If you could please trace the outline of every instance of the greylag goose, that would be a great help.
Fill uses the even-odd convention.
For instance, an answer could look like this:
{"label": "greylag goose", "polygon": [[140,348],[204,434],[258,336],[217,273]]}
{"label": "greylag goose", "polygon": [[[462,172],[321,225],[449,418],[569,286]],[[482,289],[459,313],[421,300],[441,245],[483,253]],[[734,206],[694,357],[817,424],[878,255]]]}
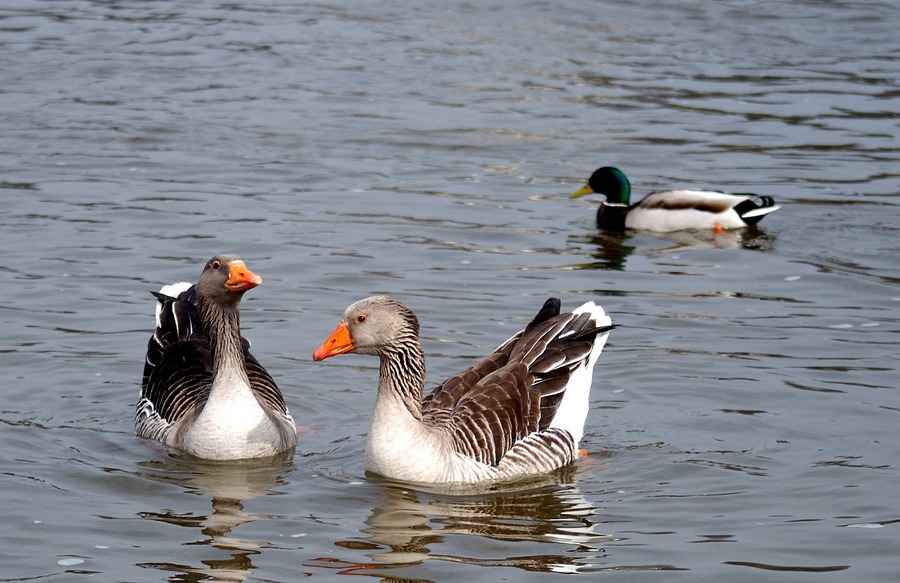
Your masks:
{"label": "greylag goose", "polygon": [[699,190],[673,190],[652,192],[637,203],[630,204],[631,185],[624,173],[615,167],[602,167],[595,171],[585,185],[571,194],[569,198],[576,198],[593,193],[604,194],[606,198],[597,211],[596,219],[599,229],[616,230],[634,229],[661,232],[667,232],[690,229],[714,229],[718,231],[755,225],[766,215],[780,208],[771,197],[747,193],[728,193]]}
{"label": "greylag goose", "polygon": [[244,293],[262,283],[262,279],[248,269],[238,255],[223,254],[209,259],[195,287],[185,283],[166,286],[157,294],[156,330],[149,342],[143,376],[141,396],[136,406],[135,427],[138,436],[159,441],[197,457],[212,460],[230,460],[271,456],[294,447],[297,440],[296,427],[276,383],[249,351],[249,342],[240,335],[239,304]]}
{"label": "greylag goose", "polygon": [[476,484],[505,481],[547,472],[575,460],[588,410],[593,367],[613,326],[601,307],[589,302],[570,313],[559,314],[560,300],[549,298],[533,321],[480,362],[445,381],[424,399],[425,361],[419,341],[419,324],[413,311],[389,296],[375,296],[359,301],[348,307],[335,331],[315,352],[313,358],[318,361],[348,352],[380,356],[379,385],[365,452],[365,466],[368,471],[397,480],[434,484]]}

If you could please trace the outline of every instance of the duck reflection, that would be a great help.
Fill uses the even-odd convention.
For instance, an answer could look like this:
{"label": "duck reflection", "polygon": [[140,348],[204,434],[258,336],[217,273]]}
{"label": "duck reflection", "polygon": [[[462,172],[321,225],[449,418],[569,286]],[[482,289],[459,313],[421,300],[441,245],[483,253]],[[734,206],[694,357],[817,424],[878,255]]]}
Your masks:
{"label": "duck reflection", "polygon": [[[651,257],[696,250],[717,249],[737,249],[768,250],[774,245],[775,237],[758,227],[748,227],[743,229],[721,231],[705,230],[690,230],[665,233],[651,233],[653,238],[669,244],[663,247],[640,252]],[[642,232],[601,232],[589,236],[586,240],[597,248],[590,253],[595,262],[587,267],[597,269],[619,271],[624,270],[628,258],[636,249],[636,244],[631,244]]]}
{"label": "duck reflection", "polygon": [[253,570],[252,557],[271,544],[265,541],[243,539],[232,536],[231,531],[240,525],[269,517],[265,515],[245,512],[243,502],[271,492],[273,487],[285,484],[282,476],[291,465],[291,455],[284,455],[277,458],[224,463],[204,462],[173,457],[163,461],[158,460],[141,464],[146,471],[146,477],[164,482],[176,484],[186,489],[211,498],[212,511],[207,515],[187,515],[171,511],[139,513],[142,518],[199,530],[206,538],[188,544],[207,545],[230,552],[230,558],[202,560],[203,568],[171,563],[143,563],[138,566],[176,573],[172,581],[219,581],[223,582],[246,581]]}
{"label": "duck reflection", "polygon": [[596,251],[591,253],[595,261],[591,267],[597,269],[620,271],[624,270],[627,258],[634,252],[635,246],[627,244],[631,236],[623,232],[602,232],[589,237],[588,241],[596,247]]}
{"label": "duck reflection", "polygon": [[[319,560],[344,574],[361,574],[378,575],[377,570],[405,567],[421,563],[427,559],[487,566],[515,567],[530,571],[574,573],[597,562],[591,559],[604,556],[605,552],[599,544],[613,540],[610,536],[597,532],[597,510],[566,477],[575,471],[568,467],[540,482],[515,484],[515,490],[482,492],[475,494],[459,495],[454,493],[414,490],[407,486],[382,480],[377,484],[383,492],[383,502],[372,510],[360,539],[337,541],[337,547],[365,552],[370,561],[347,561],[331,558]],[[452,554],[435,552],[438,546],[455,550]],[[481,538],[499,542],[487,544]],[[388,580],[406,580],[394,577]]]}

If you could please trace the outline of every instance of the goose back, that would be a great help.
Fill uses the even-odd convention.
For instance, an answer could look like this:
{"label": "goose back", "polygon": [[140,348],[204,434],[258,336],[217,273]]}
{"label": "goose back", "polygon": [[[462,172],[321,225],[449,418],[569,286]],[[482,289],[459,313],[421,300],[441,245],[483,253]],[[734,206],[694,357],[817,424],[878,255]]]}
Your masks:
{"label": "goose back", "polygon": [[[575,447],[582,434],[582,427],[560,427],[550,431],[574,375],[580,369],[593,367],[593,362],[588,362],[594,351],[599,352],[612,325],[608,319],[600,319],[590,312],[560,314],[560,300],[551,297],[524,330],[503,343],[487,358],[448,379],[422,400],[423,421],[444,429],[460,453],[478,462],[496,467],[508,456],[507,465],[518,466],[535,465],[541,456],[552,456],[549,465],[558,466],[573,460]],[[578,387],[584,394],[583,405],[585,416],[591,377],[588,373],[587,387]]]}

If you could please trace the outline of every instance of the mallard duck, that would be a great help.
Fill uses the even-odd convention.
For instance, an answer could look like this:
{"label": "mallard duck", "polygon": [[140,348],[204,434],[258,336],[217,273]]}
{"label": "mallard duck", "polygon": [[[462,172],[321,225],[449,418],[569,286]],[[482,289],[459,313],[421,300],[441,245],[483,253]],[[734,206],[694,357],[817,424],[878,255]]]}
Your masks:
{"label": "mallard duck", "polygon": [[215,256],[207,262],[197,284],[182,283],[164,287],[157,294],[156,329],[148,344],[140,399],[136,405],[135,424],[137,436],[156,440],[200,458],[215,460],[230,460],[271,456],[294,447],[297,440],[296,427],[275,381],[251,354],[248,341],[240,336],[239,305],[244,293],[262,283],[262,278],[250,271],[238,255],[224,254]]}
{"label": "mallard duck", "polygon": [[372,296],[348,306],[333,334],[312,355],[318,361],[345,353],[380,356],[380,380],[365,452],[365,468],[371,472],[401,481],[448,485],[508,481],[549,471],[574,461],[588,411],[593,368],[613,326],[602,308],[590,301],[572,312],[560,313],[560,300],[551,297],[525,329],[510,338],[485,359],[445,381],[424,399],[425,362],[419,340],[419,323],[413,311],[389,296]]}
{"label": "mallard duck", "polygon": [[718,230],[744,227],[757,224],[764,216],[780,208],[771,197],[747,193],[730,193],[696,190],[674,190],[653,192],[637,203],[630,204],[631,187],[629,181],[622,171],[613,167],[602,167],[595,171],[585,185],[571,194],[569,198],[576,198],[593,193],[604,194],[607,200],[601,203],[597,213],[597,224],[600,229],[613,230],[635,229],[664,232],[692,229],[713,229]]}

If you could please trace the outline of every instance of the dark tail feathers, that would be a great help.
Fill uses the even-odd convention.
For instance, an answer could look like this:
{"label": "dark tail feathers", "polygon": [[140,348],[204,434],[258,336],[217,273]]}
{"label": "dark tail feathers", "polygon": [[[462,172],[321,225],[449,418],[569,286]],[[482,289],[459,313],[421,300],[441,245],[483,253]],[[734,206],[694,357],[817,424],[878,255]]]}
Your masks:
{"label": "dark tail feathers", "polygon": [[756,195],[751,193],[740,193],[751,197],[737,204],[734,209],[746,224],[751,226],[757,224],[763,217],[779,208],[772,197]]}

